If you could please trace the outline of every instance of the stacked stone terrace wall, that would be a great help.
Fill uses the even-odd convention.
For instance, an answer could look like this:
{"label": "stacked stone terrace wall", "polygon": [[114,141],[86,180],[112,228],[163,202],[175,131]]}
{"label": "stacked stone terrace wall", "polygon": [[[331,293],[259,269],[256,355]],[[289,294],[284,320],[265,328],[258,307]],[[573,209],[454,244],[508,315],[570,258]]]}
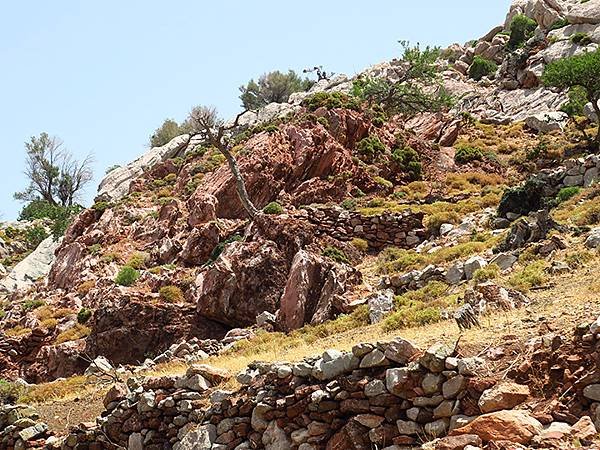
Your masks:
{"label": "stacked stone terrace wall", "polygon": [[319,227],[319,233],[331,236],[342,241],[348,241],[354,238],[360,238],[366,240],[371,248],[377,249],[391,245],[403,248],[414,248],[426,239],[426,231],[423,225],[423,213],[417,213],[410,211],[399,213],[385,213],[368,217],[357,212],[351,212],[338,207],[307,207],[308,220]]}

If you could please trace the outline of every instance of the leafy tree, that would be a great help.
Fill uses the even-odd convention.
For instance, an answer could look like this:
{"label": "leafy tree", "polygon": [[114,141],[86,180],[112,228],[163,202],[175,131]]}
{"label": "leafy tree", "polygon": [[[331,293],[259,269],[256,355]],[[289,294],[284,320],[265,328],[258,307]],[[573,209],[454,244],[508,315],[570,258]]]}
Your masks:
{"label": "leafy tree", "polygon": [[31,220],[47,218],[52,221],[51,229],[55,241],[65,234],[64,233],[74,217],[83,209],[80,205],[63,206],[50,203],[44,200],[35,200],[24,206],[19,215],[19,220]]}
{"label": "leafy tree", "polygon": [[164,145],[171,141],[174,138],[180,135],[185,134],[189,132],[189,125],[185,122],[180,125],[175,120],[171,119],[166,119],[160,127],[156,129],[150,138],[150,147],[159,147]]}
{"label": "leafy tree", "polygon": [[89,155],[82,161],[75,160],[71,153],[63,148],[63,142],[55,137],[51,137],[46,133],[41,133],[39,137],[31,137],[30,141],[25,143],[26,151],[26,168],[24,172],[30,183],[26,189],[14,194],[15,199],[22,201],[29,202],[36,200],[43,200],[52,205],[72,206],[84,187],[92,180],[93,174],[91,168],[92,159]]}
{"label": "leafy tree", "polygon": [[246,110],[254,110],[273,102],[280,103],[286,102],[292,93],[306,91],[315,83],[307,78],[302,78],[291,69],[286,74],[279,71],[275,71],[264,74],[259,78],[257,83],[253,78],[246,85],[239,88],[241,92],[240,98],[243,106]]}
{"label": "leafy tree", "polygon": [[589,139],[592,146],[598,148],[600,145],[600,109],[598,102],[600,99],[600,49],[593,52],[586,52],[582,54],[558,60],[547,65],[542,76],[542,80],[546,86],[555,87],[561,89],[566,89],[579,88],[586,94],[587,101],[591,102],[593,108],[596,115],[596,120],[598,124],[598,129],[595,139]]}
{"label": "leafy tree", "polygon": [[400,41],[404,51],[401,63],[394,69],[396,81],[391,81],[386,78],[363,78],[356,81],[353,87],[353,94],[370,105],[380,104],[388,115],[400,113],[410,115],[425,111],[438,111],[450,107],[453,102],[449,94],[444,90],[439,81],[439,69],[436,62],[440,55],[440,49],[428,47],[421,49],[419,45],[411,46],[405,41]]}

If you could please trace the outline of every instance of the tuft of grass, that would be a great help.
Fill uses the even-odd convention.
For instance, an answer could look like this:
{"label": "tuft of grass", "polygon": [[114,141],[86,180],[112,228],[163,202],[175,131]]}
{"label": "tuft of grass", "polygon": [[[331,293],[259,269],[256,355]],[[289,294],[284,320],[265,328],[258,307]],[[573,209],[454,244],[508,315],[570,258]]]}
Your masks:
{"label": "tuft of grass", "polygon": [[473,279],[475,283],[482,283],[497,278],[500,274],[501,271],[499,266],[496,264],[490,264],[475,271],[473,275]]}
{"label": "tuft of grass", "polygon": [[278,202],[274,201],[266,205],[263,209],[264,214],[277,215],[283,213],[283,208]]}
{"label": "tuft of grass", "polygon": [[84,296],[93,288],[95,287],[96,283],[94,280],[88,280],[83,282],[77,287],[77,291],[79,295]]}
{"label": "tuft of grass", "polygon": [[514,273],[508,280],[509,285],[518,290],[523,292],[527,292],[534,287],[538,287],[543,285],[548,282],[548,277],[545,272],[546,262],[542,260],[537,260],[527,265],[520,270]]}
{"label": "tuft of grass", "polygon": [[32,330],[21,325],[17,325],[13,327],[4,331],[4,335],[11,337],[18,337],[23,336],[30,333]]}
{"label": "tuft of grass", "polygon": [[184,295],[182,291],[179,287],[172,285],[167,286],[159,288],[159,294],[162,300],[170,303],[183,302],[185,299]]}
{"label": "tuft of grass", "polygon": [[144,268],[149,258],[148,254],[144,252],[135,252],[135,253],[131,255],[126,264],[126,265],[135,269],[140,269]]}
{"label": "tuft of grass", "polygon": [[43,300],[35,299],[28,299],[23,302],[21,306],[22,306],[23,311],[31,311],[36,309],[46,304]]}
{"label": "tuft of grass", "polygon": [[55,340],[55,344],[57,345],[65,342],[77,340],[86,337],[91,333],[91,329],[79,323],[77,323],[70,328],[64,331],[57,336]]}

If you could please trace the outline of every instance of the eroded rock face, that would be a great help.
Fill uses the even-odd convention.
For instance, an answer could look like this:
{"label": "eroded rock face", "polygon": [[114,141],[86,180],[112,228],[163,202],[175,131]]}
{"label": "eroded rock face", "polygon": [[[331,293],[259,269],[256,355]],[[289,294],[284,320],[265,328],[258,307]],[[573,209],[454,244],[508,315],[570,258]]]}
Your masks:
{"label": "eroded rock face", "polygon": [[47,276],[50,271],[55,258],[54,253],[61,241],[56,242],[52,236],[50,236],[40,243],[40,245],[29,255],[15,266],[0,282],[0,291],[15,292],[13,291],[24,290],[32,286],[34,282]]}
{"label": "eroded rock face", "polygon": [[306,323],[319,323],[332,318],[343,304],[341,296],[345,291],[348,278],[354,283],[357,277],[357,272],[332,262],[323,257],[311,253],[301,249],[294,257],[280,302],[279,322],[284,330],[288,331],[302,327]]}
{"label": "eroded rock face", "polygon": [[91,334],[86,340],[86,354],[93,356],[100,355],[109,355],[113,364],[130,363],[134,361],[142,362],[150,355],[158,354],[183,337],[198,337],[202,339],[213,338],[222,338],[226,332],[226,328],[213,321],[198,318],[194,307],[171,304],[155,304],[142,300],[125,297],[111,306],[98,309],[89,325],[92,330]]}

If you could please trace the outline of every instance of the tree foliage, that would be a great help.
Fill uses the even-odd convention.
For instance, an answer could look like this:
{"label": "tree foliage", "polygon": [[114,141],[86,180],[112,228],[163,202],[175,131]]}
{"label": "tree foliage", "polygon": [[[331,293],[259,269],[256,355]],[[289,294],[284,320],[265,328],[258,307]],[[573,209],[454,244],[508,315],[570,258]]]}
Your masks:
{"label": "tree foliage", "polygon": [[537,26],[537,22],[523,14],[518,14],[512,20],[510,26],[510,37],[507,45],[509,49],[513,50],[519,47],[527,41],[533,34]]}
{"label": "tree foliage", "polygon": [[273,102],[280,103],[286,102],[291,94],[298,92],[307,91],[314,83],[311,79],[300,77],[295,71],[289,70],[286,74],[279,71],[275,71],[264,74],[259,78],[257,83],[253,78],[244,86],[240,87],[240,98],[242,102],[242,106],[247,110],[254,110]]}
{"label": "tree foliage", "polygon": [[[599,126],[596,137],[593,143],[597,148],[600,144],[600,108],[597,103],[600,99],[600,49],[592,52],[586,52],[580,55],[564,58],[553,62],[547,65],[542,76],[542,80],[546,86],[555,87],[561,89],[568,89],[579,88],[579,96],[584,92],[588,102],[591,102]],[[578,108],[574,108],[573,112],[577,112]]]}
{"label": "tree foliage", "polygon": [[411,46],[406,41],[400,41],[404,51],[401,62],[394,68],[393,81],[388,77],[373,78],[369,77],[361,78],[354,83],[353,94],[364,101],[370,106],[379,104],[388,115],[400,113],[410,115],[425,111],[439,111],[452,106],[452,99],[442,86],[439,80],[439,68],[436,62],[440,55],[440,48],[427,46],[422,50],[419,45]]}
{"label": "tree foliage", "polygon": [[41,133],[39,137],[31,137],[30,141],[25,143],[26,153],[26,168],[24,172],[30,183],[26,189],[14,194],[15,199],[26,202],[31,202],[37,200],[43,200],[52,205],[58,205],[68,207],[72,206],[84,187],[92,180],[93,174],[91,168],[92,159],[89,155],[81,161],[76,160],[68,150],[64,149],[62,141],[55,137],[51,137],[46,133]]}
{"label": "tree foliage", "polygon": [[150,147],[159,147],[164,145],[171,141],[174,138],[180,135],[188,133],[190,130],[189,124],[186,122],[179,124],[173,119],[166,119],[160,127],[156,129],[150,138]]}
{"label": "tree foliage", "polygon": [[476,81],[481,80],[484,76],[488,76],[496,72],[498,68],[497,64],[493,61],[486,59],[479,55],[475,56],[471,65],[469,69],[469,77]]}

